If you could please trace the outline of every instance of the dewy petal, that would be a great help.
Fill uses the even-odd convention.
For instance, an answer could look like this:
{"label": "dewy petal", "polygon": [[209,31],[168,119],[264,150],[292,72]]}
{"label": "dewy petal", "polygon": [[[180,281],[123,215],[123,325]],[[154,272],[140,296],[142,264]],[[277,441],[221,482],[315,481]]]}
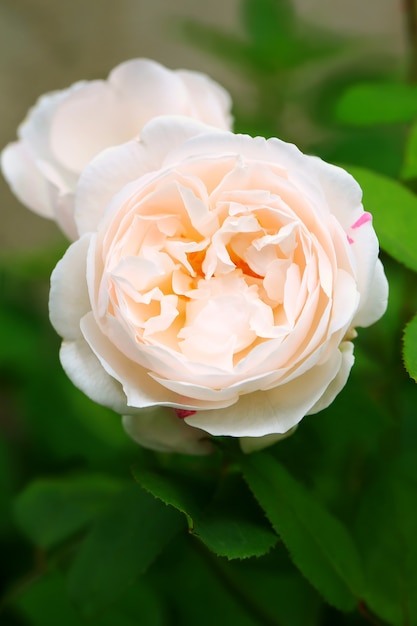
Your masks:
{"label": "dewy petal", "polygon": [[147,448],[165,452],[174,452],[197,455],[202,455],[210,453],[212,449],[207,433],[197,428],[190,427],[169,408],[156,407],[142,410],[136,414],[123,416],[122,423],[127,433],[133,440]]}
{"label": "dewy petal", "polygon": [[74,340],[81,337],[80,320],[91,308],[86,279],[86,271],[87,255],[91,236],[87,235],[75,242],[68,248],[64,256],[58,263],[52,273],[49,301],[49,313],[52,324],[57,332],[65,339]]}
{"label": "dewy petal", "polygon": [[53,208],[49,194],[48,185],[38,168],[35,160],[27,145],[22,142],[15,142],[8,145],[1,153],[1,166],[2,172],[12,191],[23,204],[43,217],[53,219],[54,215]]}

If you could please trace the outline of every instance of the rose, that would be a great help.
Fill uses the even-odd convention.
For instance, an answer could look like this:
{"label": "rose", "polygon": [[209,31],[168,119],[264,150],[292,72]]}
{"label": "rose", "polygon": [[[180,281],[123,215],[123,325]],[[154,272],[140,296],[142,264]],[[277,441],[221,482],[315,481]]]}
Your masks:
{"label": "rose", "polygon": [[85,81],[76,83],[66,90],[53,92],[42,96],[18,130],[19,141],[8,145],[2,153],[1,162],[3,173],[14,193],[24,205],[43,216],[55,220],[70,239],[76,239],[78,235],[74,223],[74,192],[79,175],[88,161],[104,148],[122,143],[137,136],[144,125],[154,116],[172,114],[189,116],[223,129],[230,129],[232,121],[230,114],[231,101],[227,92],[219,85],[203,74],[184,70],[170,71],[154,61],[144,59],[134,59],[117,66],[110,74],[107,80]]}
{"label": "rose", "polygon": [[81,178],[77,193],[79,241],[72,244],[52,274],[49,316],[62,338],[61,361],[70,379],[92,399],[121,413],[127,433],[147,447],[196,453],[206,451],[207,434],[239,437],[244,450],[260,448],[290,432],[304,416],[327,407],[346,383],[353,361],[354,327],[373,324],[386,309],[387,284],[378,255],[378,244],[369,213],[363,212],[360,187],[348,173],[277,139],[263,139],[212,130],[189,119],[157,118],[143,129],[140,139],[103,152],[87,166]]}

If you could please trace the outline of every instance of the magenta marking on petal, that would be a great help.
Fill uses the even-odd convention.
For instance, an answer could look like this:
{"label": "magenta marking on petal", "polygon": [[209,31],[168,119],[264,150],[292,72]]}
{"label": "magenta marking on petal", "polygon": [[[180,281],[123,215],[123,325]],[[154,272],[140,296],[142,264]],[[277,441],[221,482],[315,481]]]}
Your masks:
{"label": "magenta marking on petal", "polygon": [[179,418],[182,419],[195,414],[197,412],[194,410],[180,409],[174,408],[174,411]]}
{"label": "magenta marking on petal", "polygon": [[372,215],[368,212],[364,212],[360,218],[350,227],[353,229],[355,229],[372,220]]}
{"label": "magenta marking on petal", "polygon": [[354,240],[348,235],[347,234],[347,239],[349,243],[349,244],[353,244],[354,242]]}

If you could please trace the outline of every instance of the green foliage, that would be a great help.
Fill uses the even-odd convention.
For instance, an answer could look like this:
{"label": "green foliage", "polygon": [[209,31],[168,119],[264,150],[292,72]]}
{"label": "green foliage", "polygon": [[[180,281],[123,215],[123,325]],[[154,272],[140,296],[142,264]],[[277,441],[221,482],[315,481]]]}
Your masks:
{"label": "green foliage", "polygon": [[396,626],[407,624],[414,626],[417,622],[417,597],[415,591],[417,587],[417,515],[416,500],[417,478],[415,459],[404,457],[401,463],[391,464],[375,481],[364,495],[362,508],[357,519],[357,533],[365,559],[365,570],[367,582],[366,601],[369,607],[385,621]]}
{"label": "green foliage", "polygon": [[405,367],[412,378],[417,382],[417,317],[413,317],[415,318],[406,326],[404,334],[404,343],[403,350]]}
{"label": "green foliage", "polygon": [[341,610],[352,610],[358,600],[363,596],[364,582],[359,556],[353,541],[345,527],[312,497],[274,458],[263,452],[246,457],[242,463],[245,478],[278,534],[288,548],[295,563],[312,584],[322,593],[326,600]]}
{"label": "green foliage", "polygon": [[16,499],[14,508],[17,523],[26,535],[35,545],[45,549],[51,548],[67,539],[93,521],[107,505],[109,500],[121,489],[121,483],[112,477],[100,475],[89,475],[59,478],[40,479],[30,484]]}
{"label": "green foliage", "polygon": [[401,177],[405,180],[412,180],[417,178],[417,125],[415,122],[411,127],[409,132],[405,149],[404,160],[401,172]]}
{"label": "green foliage", "polygon": [[201,540],[211,550],[219,556],[224,556],[230,559],[242,559],[265,554],[273,547],[278,539],[265,521],[264,516],[239,475],[235,474],[223,477],[216,486],[198,478],[176,473],[150,470],[143,467],[135,467],[134,476],[140,485],[162,501],[173,506],[186,515],[190,532]]}
{"label": "green foliage", "polygon": [[352,86],[343,93],[336,106],[336,116],[339,121],[356,126],[363,126],[404,122],[412,122],[417,115],[417,87],[398,82],[381,82],[379,83],[360,83]]}
{"label": "green foliage", "polygon": [[164,548],[183,527],[182,518],[177,512],[137,488],[130,487],[114,499],[82,543],[69,573],[68,585],[70,598],[85,616],[91,616],[104,610],[122,595],[125,590],[135,582],[140,574],[144,573]]}
{"label": "green foliage", "polygon": [[[84,620],[77,612],[69,600],[64,576],[55,570],[35,582],[33,586],[15,602],[15,610],[18,615],[24,617],[26,623],[36,626],[78,626],[82,624],[92,624],[91,620]],[[95,626],[135,626],[139,623],[149,626],[162,626],[166,624],[163,613],[154,592],[144,579],[139,579],[123,597],[121,602],[95,618],[93,622]]]}

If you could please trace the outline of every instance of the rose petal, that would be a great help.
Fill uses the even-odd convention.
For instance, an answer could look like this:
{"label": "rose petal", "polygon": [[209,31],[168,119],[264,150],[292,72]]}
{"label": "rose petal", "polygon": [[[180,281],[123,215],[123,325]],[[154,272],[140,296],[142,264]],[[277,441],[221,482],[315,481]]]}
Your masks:
{"label": "rose petal", "polygon": [[331,382],[320,399],[308,412],[308,414],[314,414],[328,407],[343,388],[348,380],[349,374],[354,362],[354,356],[353,351],[354,347],[352,342],[348,341],[345,341],[340,344],[339,348],[342,358],[340,368],[336,376]]}
{"label": "rose petal", "polygon": [[107,374],[94,354],[89,346],[83,338],[80,338],[75,341],[63,341],[60,352],[60,359],[64,370],[74,385],[92,400],[113,410],[118,413],[125,413],[129,410],[126,403],[126,397],[119,382]]}
{"label": "rose petal", "polygon": [[86,235],[71,245],[67,250],[64,256],[58,263],[51,275],[51,286],[49,300],[49,311],[50,319],[56,331],[67,340],[75,340],[81,337],[80,320],[91,308],[86,281],[86,262],[91,236]]}
{"label": "rose petal", "polygon": [[186,86],[189,96],[189,102],[192,107],[192,114],[194,118],[203,120],[204,122],[225,130],[229,130],[233,123],[233,119],[229,112],[231,108],[231,99],[229,94],[225,89],[205,75],[197,72],[193,72],[185,70],[180,70],[176,72]]}
{"label": "rose petal", "polygon": [[341,366],[342,358],[340,352],[336,351],[325,364],[312,368],[308,372],[286,384],[265,392],[257,392],[241,396],[237,403],[227,408],[214,411],[198,411],[193,415],[185,418],[186,423],[202,429],[213,435],[226,435],[240,437],[256,437],[273,434],[283,434],[296,425],[319,400],[337,374]]}
{"label": "rose petal", "polygon": [[354,318],[353,323],[354,326],[367,327],[380,319],[386,310],[388,299],[388,283],[381,261],[377,260],[374,273],[370,281],[368,290],[362,299],[357,313]]}
{"label": "rose petal", "polygon": [[297,425],[286,432],[282,434],[276,434],[266,435],[262,437],[241,437],[239,441],[241,448],[244,453],[249,453],[257,451],[285,439],[293,434],[297,428]]}
{"label": "rose petal", "polygon": [[50,145],[54,157],[65,168],[75,173],[80,172],[89,161],[102,150],[110,146],[117,145],[134,137],[138,134],[138,129],[134,128],[129,113],[129,109],[126,103],[116,91],[112,90],[109,84],[104,81],[93,81],[83,85],[83,88],[71,92],[57,107],[51,120],[50,137]]}
{"label": "rose petal", "polygon": [[16,142],[8,145],[1,153],[1,166],[2,172],[13,192],[22,203],[43,217],[53,219],[54,215],[54,211],[49,194],[48,185],[38,168],[35,160],[27,145],[22,142]]}
{"label": "rose petal", "polygon": [[166,452],[174,452],[197,455],[204,455],[210,453],[212,449],[207,433],[197,428],[190,427],[181,419],[177,417],[172,409],[159,407],[152,409],[142,410],[137,414],[123,416],[122,423],[128,435],[139,444],[154,450]]}

